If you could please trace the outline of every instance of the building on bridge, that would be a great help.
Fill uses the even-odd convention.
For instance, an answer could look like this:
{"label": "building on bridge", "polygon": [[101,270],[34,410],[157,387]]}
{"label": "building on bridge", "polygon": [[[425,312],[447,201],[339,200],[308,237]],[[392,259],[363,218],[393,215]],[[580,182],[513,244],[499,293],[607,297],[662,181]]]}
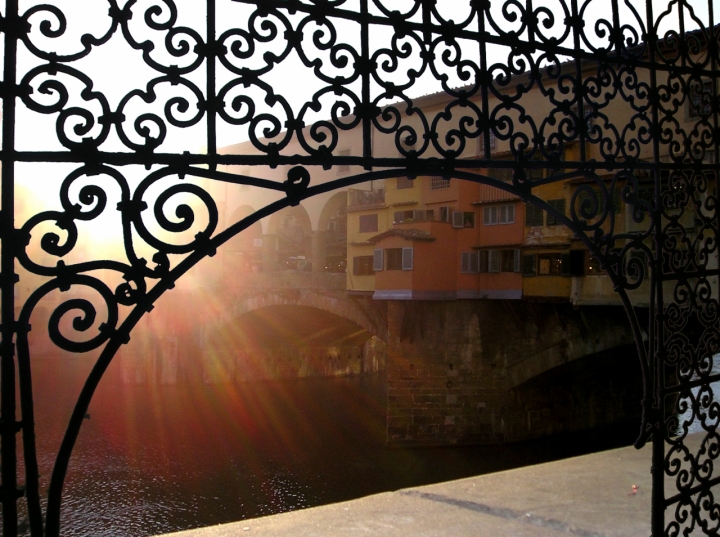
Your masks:
{"label": "building on bridge", "polygon": [[[651,176],[636,171],[631,181],[613,180],[615,172],[599,168],[585,178],[560,179],[535,187],[532,193],[556,211],[551,213],[500,188],[455,180],[448,181],[436,173],[376,181],[304,200],[300,205],[267,217],[230,241],[220,252],[222,263],[203,279],[211,282],[238,272],[291,270],[321,272],[347,272],[347,292],[382,300],[491,299],[567,301],[577,305],[611,305],[620,303],[609,278],[585,246],[563,223],[582,218],[584,204],[597,214],[588,221],[603,233],[646,230],[649,218],[631,212],[624,201],[651,199]],[[516,170],[510,147],[536,135],[521,119],[522,110],[546,111],[548,123],[574,125],[580,112],[576,103],[563,101],[557,78],[527,72],[496,80],[488,93],[488,110],[499,110],[506,95],[515,94],[518,84],[527,88],[517,101],[507,105],[494,134],[485,139],[472,121],[464,138],[453,136],[451,129],[465,116],[478,120],[482,93],[476,91],[463,103],[444,92],[417,98],[411,106],[383,101],[384,110],[393,110],[405,128],[398,142],[378,128],[373,130],[373,154],[380,159],[411,159],[421,151],[424,157],[442,157],[423,136],[428,118],[443,118],[436,128],[460,170],[463,158],[490,156],[494,162],[507,160],[507,167],[468,170],[510,185]],[[642,115],[649,105],[640,92],[634,100],[588,96],[583,104],[585,144],[574,135],[565,140],[548,139],[542,153],[528,156],[522,173],[533,179],[563,176],[563,161],[603,162],[626,141],[623,133],[614,132],[613,125],[633,125],[641,131]],[[205,186],[220,201],[221,224],[230,224],[282,197],[284,193],[247,186],[228,187],[207,181]],[[697,126],[698,132],[711,128],[710,86],[704,81],[666,122]],[[667,213],[669,229],[690,248],[704,249],[703,224],[688,211],[677,218]],[[361,157],[362,135],[360,126],[338,131],[333,152],[338,156]],[[301,126],[279,152],[286,155],[307,153],[304,145],[328,143],[312,136],[314,127]],[[328,169],[309,167],[312,185],[363,172],[362,167],[349,164]],[[224,171],[283,182],[291,166],[268,168],[227,166]],[[645,258],[641,247],[633,247],[617,269],[631,274]],[[223,153],[250,155],[258,152],[249,141],[222,149]],[[666,195],[688,184],[689,178],[665,176]],[[693,193],[702,204],[716,189],[714,177],[708,177],[707,191]],[[630,295],[641,306],[649,295],[646,282]],[[558,97],[553,102],[538,90],[540,84],[552,85]],[[639,144],[637,158],[652,161],[651,145]],[[660,144],[661,160],[672,162],[671,143]],[[639,87],[649,83],[649,73],[637,69]],[[597,72],[601,92],[615,91]],[[589,61],[581,65],[589,77],[598,68]],[[705,162],[715,161],[713,148],[703,148]],[[577,66],[568,63],[557,66],[571,75]],[[513,124],[512,136],[502,129],[502,124]],[[599,135],[606,137],[609,145],[596,142]],[[643,247],[653,248],[648,238]],[[623,188],[629,198],[622,200]]]}

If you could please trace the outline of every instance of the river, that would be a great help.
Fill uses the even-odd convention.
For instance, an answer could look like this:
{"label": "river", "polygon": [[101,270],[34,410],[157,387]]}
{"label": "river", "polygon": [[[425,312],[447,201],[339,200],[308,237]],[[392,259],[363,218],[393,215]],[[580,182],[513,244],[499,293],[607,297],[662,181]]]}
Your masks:
{"label": "river", "polygon": [[[637,430],[603,430],[510,445],[411,449],[388,448],[384,445],[383,380],[379,377],[365,377],[242,383],[231,385],[124,385],[113,365],[94,399],[73,456],[63,501],[63,536],[143,536],[240,520],[364,496],[370,494],[502,470],[630,444]],[[37,426],[43,494],[47,487],[50,470],[73,400],[90,362],[71,358],[36,363]]]}

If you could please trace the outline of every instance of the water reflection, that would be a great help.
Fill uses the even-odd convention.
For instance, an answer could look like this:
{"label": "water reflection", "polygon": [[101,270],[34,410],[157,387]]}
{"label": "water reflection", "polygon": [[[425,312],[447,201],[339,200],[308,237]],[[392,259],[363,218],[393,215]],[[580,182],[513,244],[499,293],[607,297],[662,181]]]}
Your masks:
{"label": "water reflection", "polygon": [[[505,446],[407,449],[391,449],[384,446],[385,431],[383,378],[364,377],[245,383],[230,385],[123,385],[121,372],[111,368],[94,400],[71,462],[62,518],[64,536],[142,536],[222,523],[355,498],[380,492],[501,470],[632,443],[637,429],[605,431]],[[43,492],[46,493],[51,465],[71,409],[70,399],[78,389],[87,364],[50,361],[36,367],[39,445]]]}

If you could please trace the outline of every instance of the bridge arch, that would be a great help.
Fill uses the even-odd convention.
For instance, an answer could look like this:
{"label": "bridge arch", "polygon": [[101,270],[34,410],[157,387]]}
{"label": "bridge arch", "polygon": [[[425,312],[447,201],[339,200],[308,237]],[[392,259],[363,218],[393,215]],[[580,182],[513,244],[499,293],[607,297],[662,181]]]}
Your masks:
{"label": "bridge arch", "polygon": [[322,290],[300,287],[293,289],[255,289],[241,293],[226,310],[222,317],[213,322],[213,326],[220,326],[232,322],[235,318],[248,313],[276,306],[298,306],[311,308],[329,313],[352,322],[373,335],[385,340],[387,336],[383,325],[381,316],[371,302],[351,299],[342,291]]}

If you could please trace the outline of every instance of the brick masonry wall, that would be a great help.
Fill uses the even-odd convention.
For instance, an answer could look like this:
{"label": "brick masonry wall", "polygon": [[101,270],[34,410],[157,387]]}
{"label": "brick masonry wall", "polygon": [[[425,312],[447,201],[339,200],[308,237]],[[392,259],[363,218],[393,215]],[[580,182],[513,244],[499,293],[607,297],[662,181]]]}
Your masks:
{"label": "brick masonry wall", "polygon": [[[564,305],[479,300],[443,302],[391,302],[388,306],[388,402],[387,435],[390,444],[430,445],[505,442],[635,420],[639,423],[641,392],[639,366],[624,312],[618,308],[591,308],[576,310]],[[533,374],[523,376],[525,369]]]}

